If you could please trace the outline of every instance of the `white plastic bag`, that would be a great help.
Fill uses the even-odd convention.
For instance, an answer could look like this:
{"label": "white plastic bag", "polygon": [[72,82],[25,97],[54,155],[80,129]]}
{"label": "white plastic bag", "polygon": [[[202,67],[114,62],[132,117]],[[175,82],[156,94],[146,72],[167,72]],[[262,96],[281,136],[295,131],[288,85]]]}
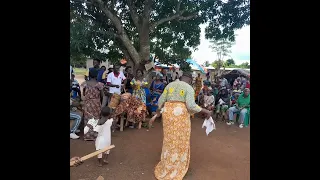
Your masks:
{"label": "white plastic bag", "polygon": [[209,133],[216,129],[215,124],[211,116],[209,119],[205,119],[203,123],[202,128],[206,127],[206,131],[207,137]]}
{"label": "white plastic bag", "polygon": [[222,99],[221,100],[220,98],[218,103],[221,105],[225,103]]}

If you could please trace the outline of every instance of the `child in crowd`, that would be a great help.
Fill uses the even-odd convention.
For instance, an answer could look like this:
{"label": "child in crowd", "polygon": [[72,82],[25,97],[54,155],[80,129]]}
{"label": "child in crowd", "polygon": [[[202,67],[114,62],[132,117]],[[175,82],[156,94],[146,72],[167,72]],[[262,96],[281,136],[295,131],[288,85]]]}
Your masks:
{"label": "child in crowd", "polygon": [[240,94],[239,93],[235,93],[232,97],[231,99],[231,103],[230,107],[234,106],[236,103]]}
{"label": "child in crowd", "polygon": [[216,117],[221,116],[226,118],[226,114],[225,114],[228,109],[228,105],[230,104],[230,97],[227,89],[222,89],[219,93],[217,97],[218,97],[217,101],[216,110]]}
{"label": "child in crowd", "polygon": [[208,90],[204,92],[204,108],[205,108],[211,111],[214,109],[215,98],[214,97],[212,94],[211,90]]}
{"label": "child in crowd", "polygon": [[218,84],[214,84],[213,88],[212,88],[213,90],[213,94],[215,98],[216,100],[219,92],[219,85]]}
{"label": "child in crowd", "polygon": [[[112,109],[106,106],[102,108],[101,113],[101,119],[97,121],[96,125],[93,123],[88,123],[84,130],[85,135],[89,130],[90,128],[94,133],[96,137],[97,137],[95,143],[96,150],[100,150],[105,148],[111,145],[111,127],[113,123],[113,118],[111,118],[111,115]],[[100,154],[98,156],[99,167],[103,166],[104,163],[108,165],[108,163],[107,159],[110,152],[110,150]]]}
{"label": "child in crowd", "polygon": [[[213,95],[212,94],[211,90],[207,89],[206,91],[204,88],[203,93],[203,97],[201,101],[201,106],[206,109],[212,111],[213,111],[215,102],[215,99]],[[203,115],[204,117],[204,114]]]}
{"label": "child in crowd", "polygon": [[75,78],[75,76],[73,73],[71,76],[72,86],[72,88],[71,89],[75,92],[77,93],[73,96],[72,94],[73,98],[75,98],[77,96],[81,97],[81,93],[80,86],[78,82]]}
{"label": "child in crowd", "polygon": [[233,91],[233,94],[239,93],[240,95],[242,92],[240,83],[239,85],[238,83],[236,87]]}

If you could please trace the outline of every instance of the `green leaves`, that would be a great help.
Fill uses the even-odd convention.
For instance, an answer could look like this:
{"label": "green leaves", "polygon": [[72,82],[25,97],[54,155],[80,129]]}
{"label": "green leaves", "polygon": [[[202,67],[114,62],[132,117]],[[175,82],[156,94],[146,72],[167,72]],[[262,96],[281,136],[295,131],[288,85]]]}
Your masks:
{"label": "green leaves", "polygon": [[225,61],[223,61],[215,60],[211,65],[212,67],[217,68],[220,66],[220,67],[233,68],[237,68],[250,69],[250,66],[248,62],[245,62],[239,65],[236,65],[233,59],[229,59]]}
{"label": "green leaves", "polygon": [[[233,44],[234,43],[226,39],[214,40],[216,39],[212,40],[209,42],[213,44],[209,46],[212,50],[212,51],[217,53],[218,60],[223,60],[224,57],[229,55],[231,52],[230,48],[231,48]],[[221,67],[219,63],[217,64],[219,68]]]}
{"label": "green leaves", "polygon": [[227,61],[226,59],[226,64],[227,66],[234,65],[235,65],[235,63],[233,59],[228,59]]}
{"label": "green leaves", "polygon": [[[133,56],[129,52],[134,53],[136,52],[141,53],[140,40],[142,36],[149,36],[150,41],[150,52],[157,55],[162,63],[181,63],[192,54],[190,48],[196,48],[200,43],[200,24],[207,23],[206,31],[206,38],[217,40],[226,39],[224,40],[234,41],[234,31],[245,25],[250,23],[250,5],[249,0],[230,0],[226,1],[216,0],[152,0],[151,9],[145,4],[148,0],[114,0],[108,1],[104,0],[104,6],[99,6],[97,0],[70,0],[70,53],[72,58],[81,55],[92,57],[98,56],[105,60],[116,61],[124,57],[125,53],[131,58],[135,58],[140,56]],[[111,21],[110,16],[107,15],[105,9],[109,10],[112,14],[121,20],[122,29]],[[126,34],[131,42],[126,44],[121,36]],[[227,49],[222,52],[228,53]],[[135,52],[130,49],[134,48]],[[142,32],[140,28],[144,28]],[[128,47],[130,43],[132,46]]]}

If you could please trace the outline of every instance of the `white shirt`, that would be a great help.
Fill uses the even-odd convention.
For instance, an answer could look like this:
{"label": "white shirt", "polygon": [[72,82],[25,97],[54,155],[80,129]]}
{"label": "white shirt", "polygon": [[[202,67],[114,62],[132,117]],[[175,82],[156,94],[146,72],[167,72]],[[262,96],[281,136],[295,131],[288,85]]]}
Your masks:
{"label": "white shirt", "polygon": [[171,71],[171,76],[173,81],[175,81],[177,78],[177,71],[173,72],[175,71]]}
{"label": "white shirt", "polygon": [[77,88],[79,84],[77,80],[75,78],[74,81],[72,83],[72,88]]}
{"label": "white shirt", "polygon": [[227,79],[223,78],[221,82],[220,81],[220,86],[226,86],[228,83]]}
{"label": "white shirt", "polygon": [[214,96],[212,95],[210,96],[204,95],[204,106],[207,107],[209,105],[214,103],[215,101]]}
{"label": "white shirt", "polygon": [[120,72],[124,72],[125,68],[126,67],[121,66],[119,69]]}
{"label": "white shirt", "polygon": [[109,93],[115,93],[120,95],[121,93],[121,87],[122,81],[126,79],[126,78],[123,73],[124,72],[118,72],[120,73],[118,77],[115,77],[114,72],[112,72],[108,74],[107,78],[107,82],[112,84],[113,85],[117,85],[121,86],[119,88],[113,87],[109,87]]}
{"label": "white shirt", "polygon": [[[111,119],[109,119],[102,125],[98,126],[99,128],[97,132],[98,132],[98,135],[96,139],[95,144],[96,150],[98,150],[106,148],[106,147],[111,145],[111,126],[113,121],[112,117]],[[109,151],[107,151],[107,154],[109,154]]]}

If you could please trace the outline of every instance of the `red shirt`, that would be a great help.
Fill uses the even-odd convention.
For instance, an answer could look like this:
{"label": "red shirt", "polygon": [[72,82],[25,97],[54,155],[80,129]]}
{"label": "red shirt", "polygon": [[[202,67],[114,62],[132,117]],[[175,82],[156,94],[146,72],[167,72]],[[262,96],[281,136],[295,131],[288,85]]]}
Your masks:
{"label": "red shirt", "polygon": [[246,88],[249,88],[250,90],[250,83],[248,81],[246,84]]}

